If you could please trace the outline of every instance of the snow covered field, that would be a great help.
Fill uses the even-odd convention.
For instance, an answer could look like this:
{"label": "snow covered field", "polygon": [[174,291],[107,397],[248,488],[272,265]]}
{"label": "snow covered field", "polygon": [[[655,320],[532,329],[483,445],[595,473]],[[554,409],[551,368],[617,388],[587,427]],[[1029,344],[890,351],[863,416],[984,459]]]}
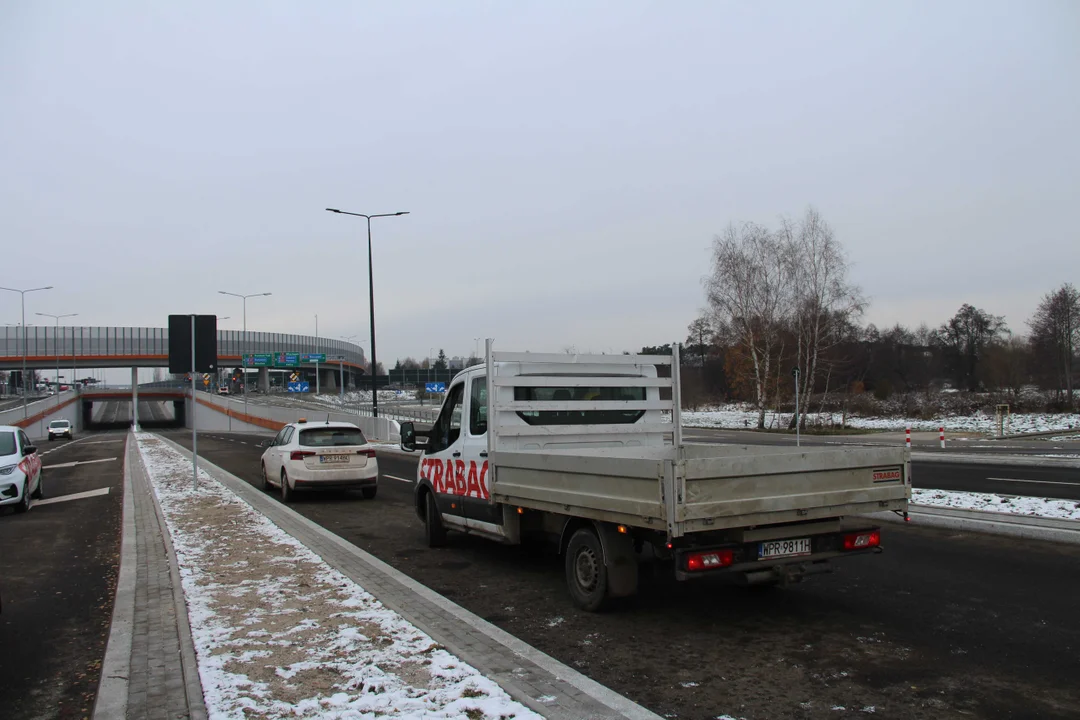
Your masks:
{"label": "snow covered field", "polygon": [[[943,416],[929,420],[898,417],[863,417],[848,415],[846,422],[847,427],[856,429],[902,431],[908,426],[914,431],[936,431],[943,426],[947,432],[964,432],[982,434],[994,434],[997,430],[994,415],[976,414],[968,416]],[[757,421],[757,412],[747,405],[729,405],[706,411],[684,411],[682,415],[684,427],[696,427],[736,429],[755,428]],[[1076,429],[1080,427],[1080,414],[1029,413],[1012,415],[1007,432],[1018,433]],[[809,425],[839,426],[842,420],[841,413],[810,413],[807,421]],[[766,427],[786,427],[791,418],[791,413],[778,414],[769,412],[766,416]]]}
{"label": "snow covered field", "polygon": [[191,492],[191,462],[150,434],[140,433],[137,439],[176,550],[208,712],[211,718],[323,718],[339,720],[375,717],[479,719],[533,719],[541,717],[511,699],[498,685],[455,657],[306,548],[202,471],[198,494]]}
{"label": "snow covered field", "polygon": [[912,504],[968,510],[988,511],[1046,518],[1080,520],[1080,501],[1070,500],[1004,495],[985,493],[936,490],[912,488]]}

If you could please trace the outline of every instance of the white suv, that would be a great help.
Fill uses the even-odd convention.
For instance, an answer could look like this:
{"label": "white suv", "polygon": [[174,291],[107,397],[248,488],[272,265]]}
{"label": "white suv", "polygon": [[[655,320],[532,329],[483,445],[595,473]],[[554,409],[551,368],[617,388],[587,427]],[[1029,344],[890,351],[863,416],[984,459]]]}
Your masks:
{"label": "white suv", "polygon": [[36,448],[21,428],[10,426],[0,426],[0,506],[13,505],[17,514],[29,510],[31,498],[43,498],[42,473],[42,464]]}
{"label": "white suv", "polygon": [[283,427],[264,452],[261,459],[262,487],[266,491],[271,486],[280,488],[283,502],[290,502],[295,491],[305,489],[326,489],[359,488],[367,500],[376,497],[378,478],[378,465],[374,448],[365,439],[360,428],[351,423],[341,422],[310,423],[301,420]]}
{"label": "white suv", "polygon": [[73,430],[69,420],[58,419],[50,422],[48,428],[48,439],[51,441],[58,437],[66,437],[73,440]]}

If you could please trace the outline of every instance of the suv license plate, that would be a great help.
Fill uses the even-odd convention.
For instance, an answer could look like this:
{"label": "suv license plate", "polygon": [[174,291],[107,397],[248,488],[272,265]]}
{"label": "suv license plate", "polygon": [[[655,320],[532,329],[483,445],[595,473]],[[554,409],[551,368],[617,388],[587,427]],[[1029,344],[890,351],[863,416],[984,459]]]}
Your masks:
{"label": "suv license plate", "polygon": [[759,559],[786,557],[804,555],[809,555],[812,551],[810,538],[803,538],[801,539],[792,539],[761,542],[759,545]]}
{"label": "suv license plate", "polygon": [[347,463],[349,460],[349,456],[345,454],[329,454],[320,456],[320,463],[326,464],[341,463]]}

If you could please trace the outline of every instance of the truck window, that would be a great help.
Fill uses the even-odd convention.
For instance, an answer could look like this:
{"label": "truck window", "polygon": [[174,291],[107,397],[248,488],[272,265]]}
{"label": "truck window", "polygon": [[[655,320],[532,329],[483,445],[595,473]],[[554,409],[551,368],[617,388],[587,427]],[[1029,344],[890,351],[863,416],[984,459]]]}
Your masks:
{"label": "truck window", "polygon": [[471,394],[469,414],[470,422],[470,434],[474,436],[484,435],[487,431],[487,388],[486,377],[478,377],[473,380]]}
{"label": "truck window", "polygon": [[426,450],[426,454],[436,453],[447,448],[455,442],[460,435],[464,387],[464,382],[455,385],[450,389],[448,397],[436,422],[430,432],[429,442]]}
{"label": "truck window", "polygon": [[[575,402],[601,400],[645,401],[647,389],[639,387],[592,387],[580,388],[558,387],[514,387],[515,401],[560,401]],[[631,424],[643,417],[644,411],[638,410],[571,410],[561,411],[530,411],[517,413],[528,425],[621,424]]]}

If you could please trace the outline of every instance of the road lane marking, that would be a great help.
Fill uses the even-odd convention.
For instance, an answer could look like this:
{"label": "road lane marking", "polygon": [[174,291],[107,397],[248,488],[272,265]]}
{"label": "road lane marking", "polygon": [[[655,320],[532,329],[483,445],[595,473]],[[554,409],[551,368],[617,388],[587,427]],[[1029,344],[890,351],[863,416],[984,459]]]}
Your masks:
{"label": "road lane marking", "polygon": [[415,480],[411,479],[408,479],[392,475],[387,474],[383,474],[383,477],[411,484],[415,484]]}
{"label": "road lane marking", "polygon": [[987,480],[1007,482],[1055,485],[1076,486],[1080,486],[1080,482],[1045,481],[1041,480],[1019,479],[987,477]]}
{"label": "road lane marking", "polygon": [[82,492],[40,500],[33,501],[31,507],[75,500],[104,495],[110,492],[110,487],[99,488],[99,489]]}
{"label": "road lane marking", "polygon": [[43,465],[42,469],[66,468],[81,465],[106,462],[118,460],[115,456],[111,458],[107,458],[84,461],[76,461],[51,465]]}
{"label": "road lane marking", "polygon": [[86,442],[82,444],[88,445],[101,444],[113,444],[119,442],[123,442],[123,439],[118,439],[114,440],[110,440],[98,441]]}

